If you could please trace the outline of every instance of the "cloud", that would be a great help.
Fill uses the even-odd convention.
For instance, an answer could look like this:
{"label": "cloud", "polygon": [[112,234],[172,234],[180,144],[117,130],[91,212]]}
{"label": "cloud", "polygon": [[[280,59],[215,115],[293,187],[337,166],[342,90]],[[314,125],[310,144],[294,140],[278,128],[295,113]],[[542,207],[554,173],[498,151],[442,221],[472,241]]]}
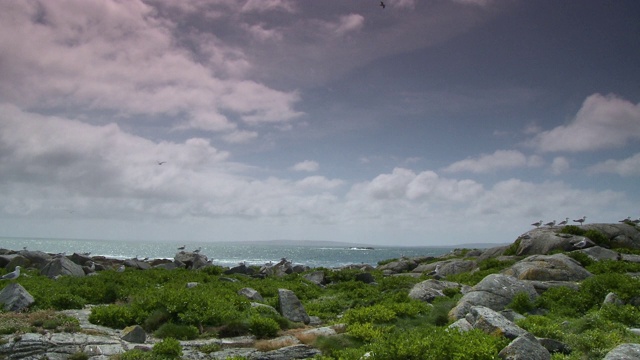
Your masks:
{"label": "cloud", "polygon": [[559,126],[551,130],[540,132],[528,143],[542,152],[555,152],[564,151],[571,152],[592,151],[611,148],[620,148],[630,141],[640,140],[640,104],[636,104],[613,95],[604,96],[599,94],[594,94],[587,98],[573,120],[567,125]]}
{"label": "cloud", "polygon": [[269,11],[280,10],[291,13],[291,12],[295,12],[295,2],[288,0],[248,0],[242,7],[242,12],[264,12]]}
{"label": "cloud", "polygon": [[159,17],[154,8],[136,0],[123,2],[107,0],[89,2],[72,0],[64,2],[36,2],[2,3],[0,7],[0,84],[0,98],[26,108],[36,108],[49,111],[68,109],[85,114],[96,113],[107,114],[122,121],[127,121],[143,115],[151,119],[176,119],[173,128],[194,128],[210,131],[228,131],[234,129],[238,120],[251,125],[289,122],[302,114],[293,108],[299,100],[299,93],[274,90],[261,83],[240,77],[251,67],[242,51],[225,45],[210,34],[185,35],[196,37],[202,45],[198,50],[206,61],[197,62],[191,50],[180,45],[174,36],[176,24],[167,18]]}
{"label": "cloud", "polygon": [[302,162],[300,162],[291,167],[291,169],[295,171],[314,172],[318,171],[319,167],[319,165],[316,161],[306,160]]}
{"label": "cloud", "polygon": [[470,158],[456,162],[446,167],[443,171],[451,173],[458,172],[487,173],[502,169],[522,167],[538,167],[543,164],[543,160],[538,156],[530,156],[528,157],[519,151],[513,150],[498,150],[491,154],[484,154],[474,158]]}
{"label": "cloud", "polygon": [[551,172],[555,175],[559,175],[565,173],[570,168],[570,164],[568,160],[564,157],[555,157],[552,162],[550,166],[551,168]]}
{"label": "cloud", "polygon": [[257,132],[249,131],[234,131],[234,132],[224,135],[223,138],[226,142],[231,143],[237,144],[240,143],[246,143],[258,137],[258,133]]}
{"label": "cloud", "polygon": [[357,14],[348,14],[350,15],[341,16],[338,23],[330,25],[332,31],[339,35],[343,35],[347,33],[361,29],[364,25],[364,16]]}
{"label": "cloud", "polygon": [[590,167],[589,170],[590,173],[611,173],[616,174],[622,176],[636,176],[640,175],[640,152],[628,158],[621,160],[615,160],[611,159],[601,162]]}

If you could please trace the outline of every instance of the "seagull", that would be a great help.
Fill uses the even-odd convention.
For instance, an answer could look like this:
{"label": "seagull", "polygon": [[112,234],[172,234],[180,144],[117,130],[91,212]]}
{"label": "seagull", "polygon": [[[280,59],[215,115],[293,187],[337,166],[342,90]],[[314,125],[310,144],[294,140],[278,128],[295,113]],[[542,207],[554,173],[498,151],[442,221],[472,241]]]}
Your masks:
{"label": "seagull", "polygon": [[550,222],[545,224],[545,226],[551,227],[555,226],[556,221],[554,220]]}
{"label": "seagull", "polygon": [[433,276],[438,275],[439,270],[441,266],[441,264],[437,264],[435,268],[436,269],[427,274],[429,276]]}
{"label": "seagull", "polygon": [[635,220],[630,221],[632,222],[630,223],[636,224],[636,225],[640,223],[640,218],[639,218]]}
{"label": "seagull", "polygon": [[201,251],[201,247],[197,248],[199,249],[194,250],[194,253],[199,253]]}
{"label": "seagull", "polygon": [[20,275],[20,266],[16,266],[14,271],[6,274],[1,277],[0,276],[0,280],[10,280],[17,279]]}
{"label": "seagull", "polygon": [[575,244],[574,245],[575,248],[581,249],[585,247],[586,247],[587,243],[586,239],[584,239],[579,242]]}
{"label": "seagull", "polygon": [[160,161],[159,160],[158,165],[162,165],[166,163],[166,161]]}
{"label": "seagull", "polygon": [[179,250],[184,250],[186,247],[186,245],[183,245],[183,246],[176,248]]}
{"label": "seagull", "polygon": [[574,219],[573,222],[577,222],[581,224],[579,225],[582,225],[586,219],[586,216],[584,216],[580,219]]}
{"label": "seagull", "polygon": [[626,219],[620,220],[617,222],[624,223],[631,222],[631,218],[629,215]]}
{"label": "seagull", "polygon": [[386,6],[383,1],[381,1],[379,6],[381,6],[384,10]]}
{"label": "seagull", "polygon": [[561,226],[566,225],[569,219],[568,217],[566,218],[565,219],[565,220],[559,223],[558,222],[558,226]]}
{"label": "seagull", "polygon": [[543,221],[541,220],[537,222],[530,225],[537,227],[541,226],[543,223]]}
{"label": "seagull", "polygon": [[124,272],[125,270],[125,265],[122,265],[115,271],[120,272]]}

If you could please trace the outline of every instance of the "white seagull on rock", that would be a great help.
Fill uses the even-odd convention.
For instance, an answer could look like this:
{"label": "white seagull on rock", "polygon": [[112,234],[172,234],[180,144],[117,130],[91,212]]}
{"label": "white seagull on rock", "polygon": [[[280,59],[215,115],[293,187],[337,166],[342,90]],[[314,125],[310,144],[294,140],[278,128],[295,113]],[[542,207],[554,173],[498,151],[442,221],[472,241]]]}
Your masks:
{"label": "white seagull on rock", "polygon": [[0,280],[12,280],[17,279],[20,275],[20,266],[16,266],[14,271],[6,274],[1,277],[0,276]]}
{"label": "white seagull on rock", "polygon": [[577,222],[580,223],[581,226],[585,221],[586,220],[586,216],[584,216],[580,219],[574,219],[573,222]]}
{"label": "white seagull on rock", "polygon": [[561,226],[566,225],[569,219],[568,217],[566,218],[565,219],[565,220],[559,223],[558,222],[558,226]]}
{"label": "white seagull on rock", "polygon": [[537,227],[541,226],[543,223],[543,221],[541,220],[537,222],[536,222],[530,225]]}
{"label": "white seagull on rock", "polygon": [[551,227],[555,226],[556,221],[554,220],[550,222],[545,224],[545,226]]}

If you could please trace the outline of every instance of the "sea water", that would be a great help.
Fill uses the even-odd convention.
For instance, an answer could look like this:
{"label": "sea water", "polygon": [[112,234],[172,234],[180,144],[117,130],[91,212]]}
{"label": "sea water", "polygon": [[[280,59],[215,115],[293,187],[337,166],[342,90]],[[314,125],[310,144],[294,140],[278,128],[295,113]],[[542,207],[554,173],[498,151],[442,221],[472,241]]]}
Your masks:
{"label": "sea water", "polygon": [[76,253],[88,253],[92,256],[103,256],[116,259],[145,258],[154,259],[161,258],[172,259],[178,251],[178,247],[185,246],[185,251],[194,251],[200,248],[200,253],[208,257],[214,264],[224,266],[233,266],[243,263],[250,265],[260,265],[279,262],[283,257],[294,263],[315,267],[335,268],[351,264],[367,264],[375,266],[379,261],[403,257],[437,256],[450,252],[453,248],[447,247],[367,247],[344,245],[307,245],[302,241],[295,244],[276,244],[268,242],[234,243],[181,243],[154,241],[125,241],[103,240],[15,238],[0,237],[0,248],[15,250],[37,250],[53,254],[63,253],[69,255]]}

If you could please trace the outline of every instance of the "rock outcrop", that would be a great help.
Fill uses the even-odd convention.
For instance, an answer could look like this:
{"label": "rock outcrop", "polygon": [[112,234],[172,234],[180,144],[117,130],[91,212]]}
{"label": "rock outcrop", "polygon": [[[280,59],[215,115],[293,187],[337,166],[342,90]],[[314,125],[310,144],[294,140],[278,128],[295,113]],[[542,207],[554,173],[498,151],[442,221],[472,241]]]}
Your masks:
{"label": "rock outcrop", "polygon": [[508,269],[504,271],[504,274],[513,276],[521,280],[550,281],[580,281],[592,276],[580,263],[564,254],[556,254],[552,255],[534,255],[526,258],[518,262]]}
{"label": "rock outcrop", "polygon": [[11,283],[4,287],[0,292],[0,304],[2,304],[5,311],[12,311],[17,312],[22,311],[26,309],[34,303],[34,299],[27,291],[24,287],[17,283]]}
{"label": "rock outcrop", "polygon": [[278,289],[279,311],[281,315],[291,321],[296,322],[301,322],[305,324],[310,324],[310,319],[304,308],[302,304],[295,294],[291,290],[285,289]]}
{"label": "rock outcrop", "polygon": [[47,263],[40,271],[42,275],[53,278],[60,276],[72,276],[81,277],[86,275],[82,267],[64,256],[60,256],[55,258]]}

